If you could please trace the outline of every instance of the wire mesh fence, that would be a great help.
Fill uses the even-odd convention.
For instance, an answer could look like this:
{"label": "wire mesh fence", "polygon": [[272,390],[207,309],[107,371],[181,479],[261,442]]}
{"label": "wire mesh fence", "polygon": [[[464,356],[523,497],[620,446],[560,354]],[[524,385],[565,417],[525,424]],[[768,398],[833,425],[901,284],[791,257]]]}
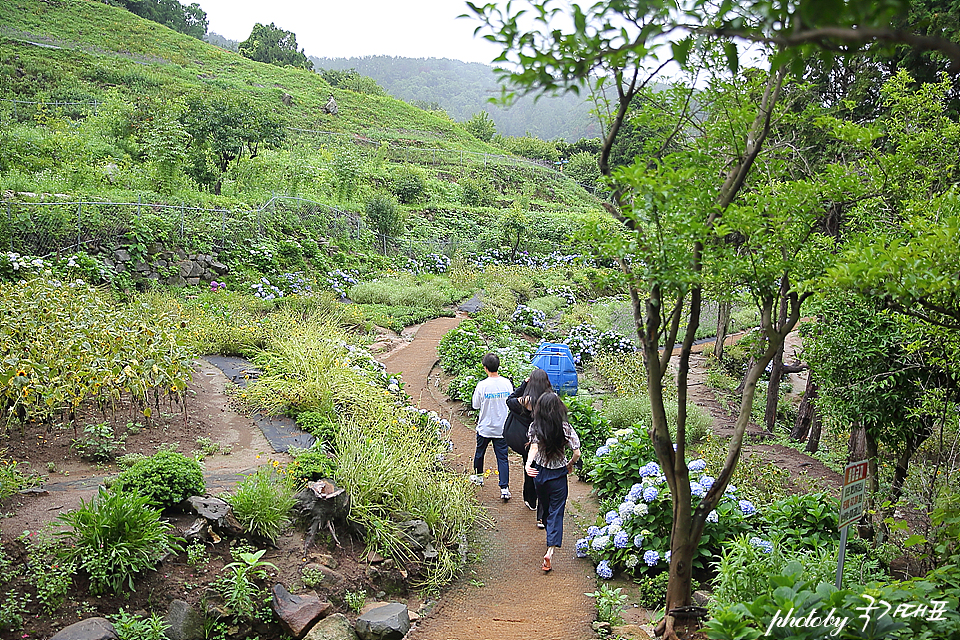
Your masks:
{"label": "wire mesh fence", "polygon": [[251,210],[233,210],[218,208],[202,208],[170,204],[81,201],[65,202],[4,202],[0,211],[0,249],[27,256],[60,257],[79,251],[108,253],[121,245],[128,246],[147,242],[169,247],[178,247],[190,253],[229,252],[255,247],[265,240],[276,239],[278,234],[291,237],[308,236],[332,242],[350,240],[372,250],[378,250],[385,244],[391,252],[413,256],[431,253],[452,253],[463,245],[448,239],[397,238],[381,235],[369,228],[360,213],[297,197],[275,196],[260,208]]}

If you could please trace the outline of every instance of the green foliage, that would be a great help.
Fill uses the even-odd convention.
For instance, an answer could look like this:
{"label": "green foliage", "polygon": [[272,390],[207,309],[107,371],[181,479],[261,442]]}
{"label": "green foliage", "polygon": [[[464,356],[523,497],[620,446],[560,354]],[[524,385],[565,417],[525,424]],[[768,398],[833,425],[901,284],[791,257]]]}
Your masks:
{"label": "green foliage", "polygon": [[327,413],[322,411],[302,411],[296,415],[296,420],[300,428],[314,436],[319,441],[324,444],[332,444],[335,440],[339,427],[338,422]]}
{"label": "green foliage", "polygon": [[85,426],[84,431],[85,436],[71,441],[71,447],[75,449],[83,459],[101,463],[113,460],[117,455],[118,450],[123,450],[125,435],[115,436],[113,427],[104,421],[98,424]]}
{"label": "green foliage", "polygon": [[597,448],[602,445],[611,434],[611,430],[609,422],[599,410],[595,409],[589,397],[580,395],[563,398],[567,407],[569,424],[574,427],[580,439],[583,455],[592,457]]}
{"label": "green foliage", "polygon": [[248,39],[238,45],[238,51],[242,56],[256,61],[279,66],[286,66],[304,69],[309,71],[313,70],[313,64],[297,46],[296,35],[292,32],[278,28],[272,23],[265,25],[256,22]]}
{"label": "green foliage", "polygon": [[256,616],[262,590],[256,580],[264,580],[267,576],[266,567],[276,569],[276,565],[261,559],[267,550],[260,550],[253,553],[239,553],[240,559],[225,565],[224,570],[227,574],[219,579],[215,584],[216,589],[224,599],[224,602],[235,618],[249,620]]}
{"label": "green foliage", "polygon": [[336,472],[336,463],[334,459],[322,450],[314,449],[297,451],[292,463],[287,466],[287,472],[299,483],[316,480],[333,478]]}
{"label": "green foliage", "polygon": [[637,481],[640,469],[655,455],[648,435],[644,430],[631,427],[615,430],[610,427],[618,442],[606,455],[595,455],[597,448],[592,451],[585,450],[585,468],[599,498],[604,499],[625,495]]}
{"label": "green foliage", "polygon": [[541,161],[552,164],[560,160],[555,144],[530,136],[519,137],[496,135],[491,142],[512,154],[528,159]]}
{"label": "green foliage", "polygon": [[356,613],[358,613],[362,610],[366,600],[366,590],[361,589],[356,591],[346,591],[343,596],[344,598],[344,602],[350,609]]}
{"label": "green foliage", "polygon": [[69,528],[59,533],[66,545],[60,553],[64,560],[73,563],[89,575],[91,592],[96,594],[107,593],[120,593],[125,589],[134,590],[134,577],[153,568],[166,553],[181,551],[176,539],[167,532],[173,527],[162,521],[160,511],[150,508],[147,498],[128,493],[111,492],[101,489],[100,494],[88,503],[83,501],[78,509],[62,514],[57,519]]}
{"label": "green foliage", "polygon": [[761,518],[764,529],[768,531],[770,536],[782,537],[784,542],[806,548],[818,548],[827,543],[835,543],[839,541],[838,518],[839,506],[836,499],[825,493],[808,494],[788,496],[774,502],[763,510]]}
{"label": "green foliage", "polygon": [[[423,171],[416,167],[403,165],[404,166],[394,171],[391,177],[391,191],[397,198],[401,204],[414,204],[422,200],[426,191],[426,178]],[[386,235],[400,235],[396,233],[389,233]]]}
{"label": "green foliage", "polygon": [[8,591],[0,604],[0,631],[6,631],[10,632],[19,630],[22,626],[24,621],[24,616],[27,615],[27,607],[30,601],[30,597],[25,594],[21,594],[15,591]]}
{"label": "green foliage", "polygon": [[111,617],[113,626],[119,640],[163,640],[167,637],[165,633],[170,627],[162,616],[154,611],[148,617],[144,618],[126,612],[122,607],[117,614]]}
{"label": "green foliage", "polygon": [[598,158],[595,154],[581,151],[570,157],[566,167],[564,167],[564,173],[582,185],[587,186],[594,186],[600,177],[600,172],[598,164]]}
{"label": "green foliage", "polygon": [[469,293],[452,287],[447,279],[433,276],[415,277],[401,274],[382,277],[355,285],[349,289],[349,298],[355,302],[368,305],[383,305],[391,307],[403,307],[421,309],[439,310],[466,297]]}
{"label": "green foliage", "polygon": [[404,234],[405,212],[399,208],[393,198],[381,195],[373,197],[366,202],[365,209],[365,216],[368,223],[380,237],[383,252],[385,255],[388,239],[398,238]]}
{"label": "green foliage", "polygon": [[323,79],[329,83],[332,87],[337,87],[364,94],[378,96],[386,96],[387,92],[370,77],[360,74],[354,69],[345,70],[331,69],[321,69],[319,73]]}
{"label": "green foliage", "polygon": [[91,400],[105,404],[127,397],[148,417],[154,409],[147,402],[159,393],[178,395],[184,390],[192,372],[191,355],[178,341],[179,324],[173,313],[144,302],[117,306],[102,293],[81,281],[61,282],[41,276],[18,284],[0,284],[0,400],[8,408],[8,422],[14,415],[23,422],[50,418],[61,412],[75,412],[83,402]]}
{"label": "green foliage", "polygon": [[59,549],[50,527],[32,532],[25,532],[20,538],[25,544],[28,550],[30,560],[26,574],[27,579],[35,588],[37,601],[44,612],[49,614],[58,610],[66,599],[67,593],[73,584],[76,565],[72,562],[66,562],[57,557]]}
{"label": "green foliage", "polygon": [[202,496],[205,492],[205,484],[202,468],[198,461],[175,451],[164,450],[137,462],[128,469],[121,472],[113,486],[114,491],[132,493],[142,496],[149,504],[162,509],[174,506],[191,496]]}
{"label": "green foliage", "polygon": [[[24,488],[30,486],[31,478],[24,474],[20,466],[19,462],[13,459],[8,456],[5,449],[0,449],[0,501],[2,501]],[[0,576],[2,576],[2,566],[0,566]]]}
{"label": "green foliage", "polygon": [[137,15],[168,27],[178,32],[201,40],[207,32],[209,21],[206,13],[196,2],[187,6],[179,2],[159,0],[111,0],[112,4],[123,7]]}
{"label": "green foliage", "polygon": [[[637,587],[637,604],[644,608],[653,610],[662,609],[666,601],[666,594],[669,577],[669,571],[663,571],[656,574],[647,574],[640,577],[635,580]],[[691,587],[695,592],[699,587],[699,583],[693,579]]]}
{"label": "green foliage", "polygon": [[188,565],[192,567],[200,567],[206,565],[209,560],[209,556],[207,553],[205,544],[200,541],[195,541],[188,545],[186,549]]}
{"label": "green foliage", "polygon": [[600,584],[596,592],[584,594],[595,599],[597,608],[597,620],[601,622],[606,622],[613,626],[618,626],[624,623],[622,615],[628,599],[628,595],[623,593],[621,588],[614,589],[605,584]]}
{"label": "green foliage", "polygon": [[260,467],[254,474],[246,476],[237,484],[233,494],[227,497],[235,516],[246,532],[256,539],[274,543],[291,521],[289,515],[294,503],[292,479],[287,477],[285,473],[269,467]]}
{"label": "green foliage", "polygon": [[490,142],[493,137],[496,133],[496,124],[490,117],[488,111],[479,111],[464,123],[464,127],[477,139],[484,142]]}
{"label": "green foliage", "polygon": [[[640,426],[645,430],[649,429],[652,421],[650,403],[649,398],[643,395],[617,397],[605,403],[603,410],[604,414],[610,422],[610,428],[614,431]],[[694,444],[703,440],[709,432],[712,420],[704,410],[692,403],[687,404],[686,440],[687,444]],[[664,405],[671,436],[675,437],[678,409],[677,401],[665,400]]]}

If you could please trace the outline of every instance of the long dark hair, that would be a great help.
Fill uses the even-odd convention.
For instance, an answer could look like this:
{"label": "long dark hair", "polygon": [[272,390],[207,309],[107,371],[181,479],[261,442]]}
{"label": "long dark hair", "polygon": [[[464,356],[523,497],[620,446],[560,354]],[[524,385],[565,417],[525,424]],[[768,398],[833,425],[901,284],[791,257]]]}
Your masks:
{"label": "long dark hair", "polygon": [[566,439],[563,427],[563,423],[567,421],[567,408],[558,395],[551,391],[542,394],[534,405],[533,414],[533,432],[537,441],[541,459],[550,460],[561,458],[564,454]]}
{"label": "long dark hair", "polygon": [[529,397],[531,402],[531,408],[535,406],[536,401],[545,393],[554,391],[547,373],[543,369],[537,368],[529,375],[524,391],[524,395]]}

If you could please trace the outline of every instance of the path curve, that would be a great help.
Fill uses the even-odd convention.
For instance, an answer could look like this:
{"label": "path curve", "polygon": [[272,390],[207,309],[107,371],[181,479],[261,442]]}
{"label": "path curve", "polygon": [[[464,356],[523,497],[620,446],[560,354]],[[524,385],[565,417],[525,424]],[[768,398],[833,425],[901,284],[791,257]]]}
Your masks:
{"label": "path curve", "polygon": [[[408,637],[412,640],[528,640],[535,637],[544,640],[580,640],[595,636],[591,626],[595,616],[595,602],[584,594],[596,589],[592,563],[574,558],[574,544],[586,520],[592,521],[596,509],[589,497],[590,486],[571,477],[563,546],[554,558],[554,570],[546,575],[539,568],[545,548],[545,533],[535,527],[535,515],[525,507],[519,495],[522,482],[520,457],[511,453],[510,468],[511,487],[516,497],[506,503],[501,502],[495,474],[477,492],[494,525],[479,531],[473,547],[479,546],[480,561],[467,567],[465,574],[444,595],[434,613],[420,621]],[[441,388],[436,347],[443,335],[456,327],[464,316],[441,318],[421,324],[411,342],[380,357],[390,373],[402,373],[406,391],[420,408],[436,411],[451,421],[454,447],[448,462],[458,471],[469,472],[475,447],[475,432],[470,420],[461,420],[461,404],[448,399]],[[488,450],[485,468],[496,469],[492,451]]]}

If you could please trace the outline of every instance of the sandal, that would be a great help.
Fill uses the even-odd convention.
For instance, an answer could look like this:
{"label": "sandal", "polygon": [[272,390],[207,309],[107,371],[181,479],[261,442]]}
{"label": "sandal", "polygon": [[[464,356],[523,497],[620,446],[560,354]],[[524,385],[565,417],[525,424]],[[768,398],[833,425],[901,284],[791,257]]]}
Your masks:
{"label": "sandal", "polygon": [[551,566],[551,559],[548,557],[543,557],[542,569],[545,573],[551,571],[552,567]]}

